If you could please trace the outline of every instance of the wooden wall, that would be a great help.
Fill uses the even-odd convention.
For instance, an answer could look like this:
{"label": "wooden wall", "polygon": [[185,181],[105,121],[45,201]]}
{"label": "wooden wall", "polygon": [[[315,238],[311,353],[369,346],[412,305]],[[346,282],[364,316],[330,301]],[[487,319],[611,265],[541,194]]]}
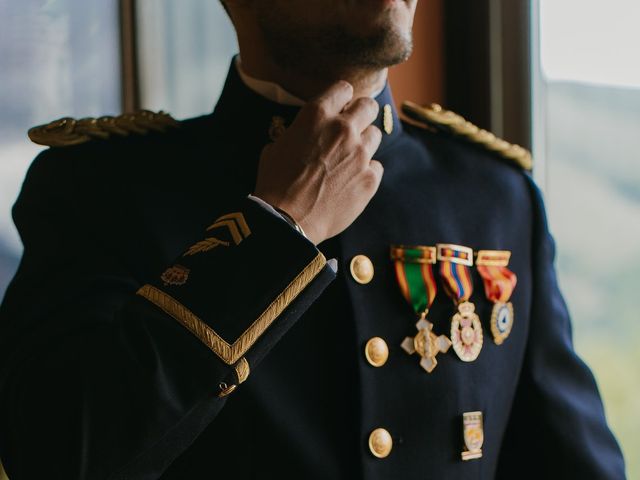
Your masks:
{"label": "wooden wall", "polygon": [[444,47],[444,25],[443,0],[419,0],[414,25],[414,49],[411,58],[406,62],[390,69],[390,83],[393,89],[395,101],[399,107],[404,100],[410,100],[419,104],[443,103],[445,97],[444,86],[445,76]]}

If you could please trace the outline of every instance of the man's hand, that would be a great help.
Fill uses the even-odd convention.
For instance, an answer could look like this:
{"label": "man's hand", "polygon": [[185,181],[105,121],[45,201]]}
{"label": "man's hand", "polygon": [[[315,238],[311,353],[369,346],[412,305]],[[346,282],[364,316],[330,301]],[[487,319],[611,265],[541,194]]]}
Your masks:
{"label": "man's hand", "polygon": [[359,98],[352,102],[353,88],[348,82],[340,81],[333,85],[321,96],[303,107],[293,123],[277,141],[264,149],[261,156],[254,194],[268,203],[285,211],[295,219],[313,243],[317,244],[342,232],[360,215],[377,190],[383,174],[383,166],[377,161],[371,159],[381,141],[381,131],[371,124],[378,115],[379,106],[372,98]]}

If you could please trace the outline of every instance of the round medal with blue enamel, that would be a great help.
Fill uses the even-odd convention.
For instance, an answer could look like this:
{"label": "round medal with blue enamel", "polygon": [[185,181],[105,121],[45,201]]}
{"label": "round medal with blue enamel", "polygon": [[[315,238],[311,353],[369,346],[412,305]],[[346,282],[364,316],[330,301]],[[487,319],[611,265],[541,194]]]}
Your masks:
{"label": "round medal with blue enamel", "polygon": [[514,315],[513,307],[511,303],[496,303],[493,308],[491,320],[491,330],[493,335],[494,341],[496,345],[501,345],[509,335],[513,327]]}

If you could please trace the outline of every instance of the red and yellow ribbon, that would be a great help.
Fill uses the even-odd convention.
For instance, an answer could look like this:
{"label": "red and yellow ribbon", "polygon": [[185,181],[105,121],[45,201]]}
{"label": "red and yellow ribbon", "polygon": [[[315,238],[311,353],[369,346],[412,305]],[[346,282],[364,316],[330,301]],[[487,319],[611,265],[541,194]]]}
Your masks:
{"label": "red and yellow ribbon", "polygon": [[494,303],[491,320],[491,330],[494,338],[494,342],[498,345],[502,344],[509,335],[513,326],[514,316],[513,306],[509,301],[517,283],[517,275],[507,268],[511,257],[511,251],[480,250],[476,260],[478,271],[482,278],[487,298]]}
{"label": "red and yellow ribbon", "polygon": [[507,268],[512,253],[508,251],[493,251],[483,250],[478,252],[478,256],[476,261],[477,269],[483,280],[486,295],[488,299],[494,303],[507,303],[510,299],[517,283],[517,278],[516,274]]}

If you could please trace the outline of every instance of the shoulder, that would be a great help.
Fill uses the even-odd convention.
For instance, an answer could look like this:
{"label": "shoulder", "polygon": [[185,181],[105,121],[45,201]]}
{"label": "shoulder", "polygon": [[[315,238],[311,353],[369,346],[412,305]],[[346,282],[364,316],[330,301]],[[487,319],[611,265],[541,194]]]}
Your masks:
{"label": "shoulder", "polygon": [[136,158],[135,164],[142,164],[154,161],[159,164],[164,157],[169,157],[168,147],[177,148],[188,143],[199,134],[212,119],[211,115],[202,116],[179,121],[167,113],[141,110],[136,112],[113,116],[91,117],[76,119],[69,117],[61,118],[48,123],[31,128],[28,132],[29,138],[35,143],[49,148],[41,152],[34,165],[51,163],[55,164],[57,169],[64,169],[63,164],[72,164],[77,167],[83,164],[93,167],[103,163],[113,166],[125,162],[131,166],[135,166],[130,160]]}
{"label": "shoulder", "polygon": [[502,140],[495,135],[472,124],[459,115],[435,105],[424,107],[405,102],[402,109],[405,119],[405,130],[421,147],[430,169],[430,173],[444,189],[454,195],[466,198],[473,208],[483,208],[497,212],[505,218],[529,218],[537,205],[536,197],[538,190],[531,176],[532,162],[531,154],[526,149]]}
{"label": "shoulder", "polygon": [[532,157],[530,152],[521,146],[510,143],[485,130],[478,127],[459,115],[436,104],[424,107],[411,102],[403,102],[402,109],[406,123],[412,127],[418,136],[438,137],[444,148],[450,148],[460,155],[470,158],[474,161],[483,161],[480,157],[492,157],[523,171],[532,171]]}
{"label": "shoulder", "polygon": [[135,143],[143,142],[147,139],[152,139],[156,141],[164,137],[174,137],[192,133],[202,127],[204,123],[212,119],[211,114],[179,121],[164,111],[154,112],[147,110],[140,110],[135,112],[122,114],[117,116],[87,117],[79,119],[68,117],[61,118],[29,129],[28,136],[34,143],[55,149],[83,145],[99,145],[103,147],[110,144],[126,145],[130,142]]}
{"label": "shoulder", "polygon": [[169,178],[177,163],[188,167],[190,160],[196,156],[192,152],[195,138],[202,137],[202,132],[210,129],[211,115],[179,121],[164,112],[142,111],[118,116],[80,119],[64,118],[29,129],[29,138],[36,143],[49,147],[41,152],[32,162],[23,183],[23,193],[60,189],[76,192],[80,191],[83,197],[105,189],[115,190],[114,185],[135,184],[150,178]]}
{"label": "shoulder", "polygon": [[29,129],[28,136],[34,143],[51,147],[66,147],[84,144],[93,140],[106,140],[127,137],[135,135],[144,135],[150,132],[164,132],[169,129],[178,127],[180,123],[164,112],[155,113],[150,111],[143,110],[138,112],[114,116],[106,116],[95,118],[87,118],[77,119],[66,117]]}

